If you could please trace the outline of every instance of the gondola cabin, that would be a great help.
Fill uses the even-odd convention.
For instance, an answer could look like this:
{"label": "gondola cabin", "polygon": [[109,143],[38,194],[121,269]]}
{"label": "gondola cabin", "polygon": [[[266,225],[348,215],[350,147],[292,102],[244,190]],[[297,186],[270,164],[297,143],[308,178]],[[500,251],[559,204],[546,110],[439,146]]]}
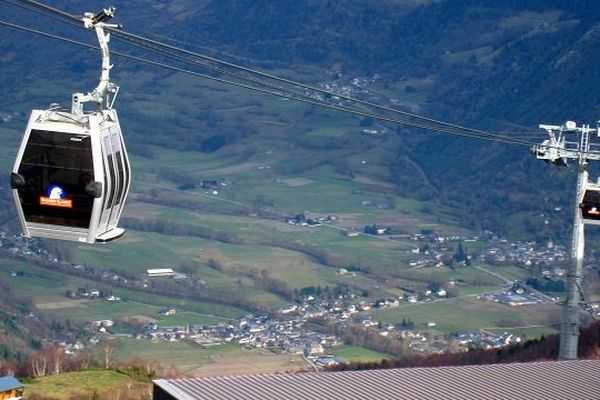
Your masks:
{"label": "gondola cabin", "polygon": [[[99,85],[86,95],[74,92],[70,111],[62,110],[55,105],[46,110],[33,110],[11,175],[11,185],[24,236],[60,239],[90,243],[111,241],[122,236],[125,231],[117,226],[130,185],[130,167],[116,110],[112,108],[119,88],[110,81],[109,73],[112,67],[108,45],[110,36],[106,29],[117,29],[121,26],[107,23],[115,14],[114,6],[95,13],[85,13],[82,19],[84,27],[96,31],[102,56],[102,67]],[[95,105],[95,111],[85,111],[83,106],[88,103]]]}
{"label": "gondola cabin", "polygon": [[587,224],[600,225],[600,184],[588,182],[586,186],[582,201],[581,200],[580,207],[583,221]]}
{"label": "gondola cabin", "polygon": [[130,167],[116,111],[112,109],[78,115],[53,109],[43,111],[33,109],[11,176],[11,184],[24,236],[60,239],[91,243],[114,240],[123,235],[124,230],[117,226],[130,185]]}

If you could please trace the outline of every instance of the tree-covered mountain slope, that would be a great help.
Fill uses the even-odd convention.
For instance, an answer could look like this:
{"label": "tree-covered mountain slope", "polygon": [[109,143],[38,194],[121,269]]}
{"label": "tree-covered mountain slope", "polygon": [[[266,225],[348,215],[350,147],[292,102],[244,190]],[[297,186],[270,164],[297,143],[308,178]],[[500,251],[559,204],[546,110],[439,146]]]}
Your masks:
{"label": "tree-covered mountain slope", "polygon": [[[362,76],[381,76],[373,90],[384,103],[396,98],[398,106],[445,121],[503,133],[528,132],[522,137],[537,143],[545,137],[537,131],[537,123],[561,123],[567,119],[593,124],[598,115],[600,74],[597,69],[600,40],[600,10],[593,0],[560,1],[554,0],[507,1],[491,0],[430,1],[284,0],[280,1],[184,0],[150,2],[137,0],[118,5],[118,20],[130,31],[311,84],[332,80],[327,71],[340,71],[344,79]],[[372,176],[394,184],[398,193],[453,206],[457,217],[467,226],[491,229],[502,233],[546,236],[531,216],[571,202],[572,174],[555,171],[531,157],[526,148],[448,136],[388,125],[391,135],[381,142],[345,137],[341,140],[315,140],[306,133],[322,122],[323,112],[311,117],[309,106],[301,118],[306,126],[284,134],[267,134],[255,112],[240,112],[233,118],[220,114],[223,104],[234,103],[238,92],[227,87],[219,98],[207,97],[201,88],[179,87],[174,73],[124,61],[115,76],[122,86],[121,109],[124,121],[131,125],[131,150],[143,153],[143,143],[207,151],[206,140],[218,140],[222,153],[242,152],[247,159],[262,148],[261,141],[280,140],[301,161],[309,153],[312,160],[341,164],[341,169],[353,173],[351,155],[367,148],[380,167]],[[81,90],[81,82],[93,82],[97,73],[97,58],[82,55],[80,49],[2,28],[3,73],[0,81],[6,93],[1,111],[15,110],[24,114],[29,108],[69,97],[72,91]],[[84,32],[74,32],[71,27],[2,4],[6,18],[91,40]],[[103,2],[55,1],[53,6],[75,13],[107,6]],[[270,113],[288,124],[300,120],[283,108],[265,105],[261,101],[259,113]],[[571,214],[557,215],[551,230],[562,233]],[[128,49],[114,40],[114,49]],[[246,102],[243,106],[256,107],[258,103]]]}

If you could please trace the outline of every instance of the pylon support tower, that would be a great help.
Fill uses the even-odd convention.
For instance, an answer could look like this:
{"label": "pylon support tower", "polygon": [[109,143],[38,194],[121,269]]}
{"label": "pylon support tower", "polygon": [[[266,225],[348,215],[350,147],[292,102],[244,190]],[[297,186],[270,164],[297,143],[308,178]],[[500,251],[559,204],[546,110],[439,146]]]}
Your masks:
{"label": "pylon support tower", "polygon": [[[571,254],[571,262],[568,269],[567,280],[567,297],[564,303],[560,335],[559,359],[566,360],[577,359],[577,355],[580,321],[582,283],[583,279],[583,265],[585,246],[585,227],[586,223],[597,225],[600,218],[599,203],[584,203],[584,198],[589,198],[588,191],[598,192],[588,181],[588,171],[589,161],[600,161],[600,145],[590,143],[590,133],[600,134],[600,128],[592,129],[587,125],[578,128],[574,121],[569,121],[562,126],[546,125],[539,126],[548,132],[549,138],[541,144],[533,147],[532,152],[537,158],[559,166],[568,166],[568,160],[575,160],[577,164],[577,186],[575,202]],[[594,211],[585,211],[584,219],[584,207],[589,207]],[[568,136],[574,136],[575,140],[567,141]],[[598,218],[594,217],[598,211]]]}

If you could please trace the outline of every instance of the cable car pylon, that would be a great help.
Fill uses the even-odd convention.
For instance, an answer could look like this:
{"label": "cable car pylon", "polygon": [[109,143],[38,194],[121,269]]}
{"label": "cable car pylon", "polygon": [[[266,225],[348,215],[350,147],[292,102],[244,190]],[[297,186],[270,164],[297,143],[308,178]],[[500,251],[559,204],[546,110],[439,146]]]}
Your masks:
{"label": "cable car pylon", "polygon": [[[107,29],[115,29],[121,26],[107,23],[114,15],[115,9],[110,7],[97,13],[85,13],[82,19],[83,26],[89,30],[95,30],[101,50],[102,64],[100,79],[96,88],[87,94],[77,93],[72,95],[70,112],[53,103],[49,109],[32,111],[11,176],[11,185],[24,236],[50,238],[91,243],[115,240],[124,234],[124,230],[117,226],[130,185],[130,166],[116,110],[112,107],[119,88],[109,80],[111,67],[109,48],[110,34]],[[85,110],[84,105],[88,103],[95,104],[95,110]]]}
{"label": "cable car pylon", "polygon": [[[566,360],[577,359],[581,304],[582,299],[581,295],[583,275],[583,264],[585,245],[585,224],[600,225],[600,185],[588,181],[588,166],[590,161],[600,161],[600,145],[590,143],[590,134],[600,135],[600,126],[593,130],[588,124],[578,127],[574,121],[568,121],[563,126],[547,125],[540,125],[539,128],[546,130],[549,136],[541,145],[537,145],[532,148],[532,152],[537,158],[559,166],[567,166],[567,160],[574,160],[577,164],[577,185],[575,202],[571,254],[571,262],[568,269],[567,280],[567,297],[564,304],[560,334],[559,359]],[[566,140],[571,135],[575,140]]]}

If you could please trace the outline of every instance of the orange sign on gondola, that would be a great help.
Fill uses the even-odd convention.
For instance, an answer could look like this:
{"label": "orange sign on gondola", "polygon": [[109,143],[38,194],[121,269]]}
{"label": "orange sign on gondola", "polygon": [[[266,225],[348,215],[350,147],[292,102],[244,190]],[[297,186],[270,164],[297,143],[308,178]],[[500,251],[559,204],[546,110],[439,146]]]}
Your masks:
{"label": "orange sign on gondola", "polygon": [[44,206],[48,206],[64,208],[73,208],[72,200],[66,198],[66,193],[59,185],[53,185],[48,188],[47,192],[47,196],[40,196],[40,205]]}
{"label": "orange sign on gondola", "polygon": [[40,196],[40,205],[47,206],[59,207],[64,208],[72,208],[72,200],[70,199],[54,199],[42,196]]}

